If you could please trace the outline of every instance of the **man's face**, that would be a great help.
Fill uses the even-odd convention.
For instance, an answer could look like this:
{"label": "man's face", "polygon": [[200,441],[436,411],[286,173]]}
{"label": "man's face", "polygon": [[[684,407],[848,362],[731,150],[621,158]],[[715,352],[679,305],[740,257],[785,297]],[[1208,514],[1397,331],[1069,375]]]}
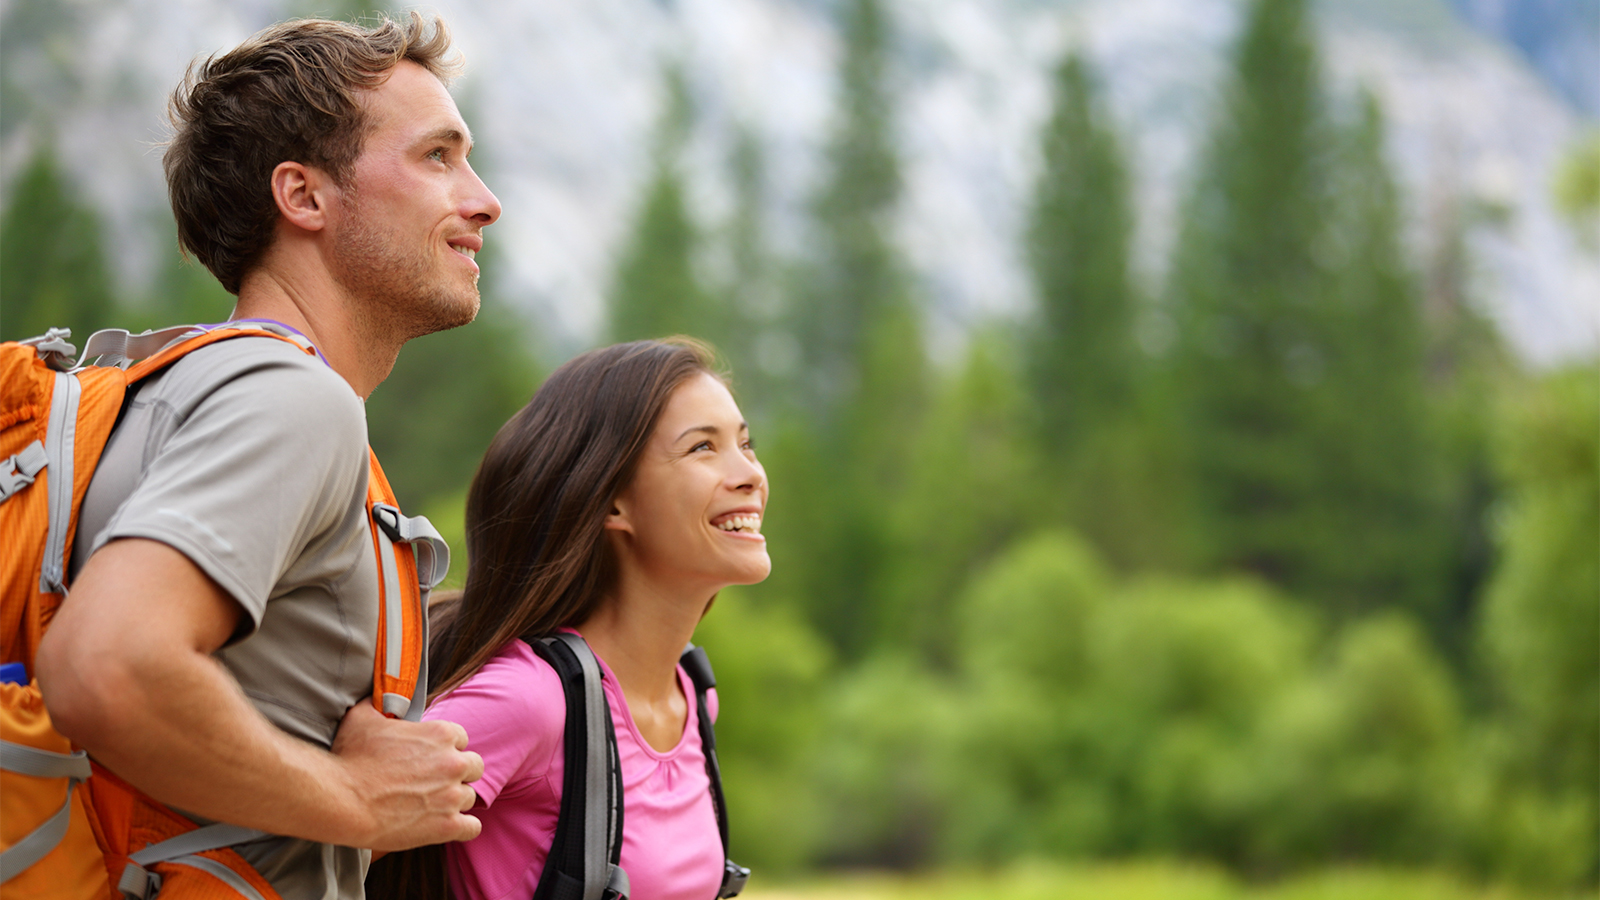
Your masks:
{"label": "man's face", "polygon": [[382,330],[395,330],[403,340],[471,322],[479,307],[477,252],[482,248],[481,229],[500,217],[500,204],[468,164],[472,138],[452,98],[438,79],[414,62],[402,61],[383,84],[364,95],[369,121],[362,151],[341,191],[332,234],[331,265],[333,276],[356,302],[358,314],[372,317]]}

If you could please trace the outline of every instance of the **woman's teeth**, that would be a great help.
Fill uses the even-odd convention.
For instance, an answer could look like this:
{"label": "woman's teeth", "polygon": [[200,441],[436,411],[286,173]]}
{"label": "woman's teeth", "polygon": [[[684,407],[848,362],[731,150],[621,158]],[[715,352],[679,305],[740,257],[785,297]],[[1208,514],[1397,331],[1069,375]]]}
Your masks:
{"label": "woman's teeth", "polygon": [[758,534],[762,518],[758,515],[742,515],[731,517],[719,523],[717,527],[724,531],[737,532],[744,532],[754,534]]}

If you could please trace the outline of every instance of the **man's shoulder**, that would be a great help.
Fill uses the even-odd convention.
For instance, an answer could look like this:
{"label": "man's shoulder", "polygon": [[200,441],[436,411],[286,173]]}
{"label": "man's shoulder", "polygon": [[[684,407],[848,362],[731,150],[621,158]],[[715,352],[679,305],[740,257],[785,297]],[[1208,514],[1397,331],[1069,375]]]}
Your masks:
{"label": "man's shoulder", "polygon": [[244,335],[197,348],[173,363],[152,385],[148,396],[171,407],[182,417],[210,401],[247,405],[253,416],[279,414],[290,424],[297,422],[311,428],[332,429],[331,434],[341,434],[357,422],[364,442],[365,406],[347,382],[318,356],[310,354],[296,344],[268,336]]}

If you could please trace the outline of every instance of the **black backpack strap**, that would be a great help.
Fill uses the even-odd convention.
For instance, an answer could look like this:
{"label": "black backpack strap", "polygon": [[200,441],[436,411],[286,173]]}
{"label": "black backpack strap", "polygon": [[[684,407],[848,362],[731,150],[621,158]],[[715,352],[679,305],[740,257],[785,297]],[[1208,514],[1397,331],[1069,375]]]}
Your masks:
{"label": "black backpack strap", "polygon": [[695,686],[699,732],[725,859],[724,874],[717,898],[729,898],[737,896],[744,889],[751,871],[727,858],[729,840],[728,817],[716,752],[714,728],[707,706],[707,692],[716,685],[714,674],[704,649],[691,643],[684,649],[679,662]]}
{"label": "black backpack strap", "polygon": [[557,827],[545,866],[533,896],[534,900],[625,900],[631,891],[626,874],[618,864],[622,845],[623,813],[621,770],[612,718],[603,690],[598,662],[582,638],[566,632],[538,640],[525,640],[560,676],[566,703],[562,797]]}

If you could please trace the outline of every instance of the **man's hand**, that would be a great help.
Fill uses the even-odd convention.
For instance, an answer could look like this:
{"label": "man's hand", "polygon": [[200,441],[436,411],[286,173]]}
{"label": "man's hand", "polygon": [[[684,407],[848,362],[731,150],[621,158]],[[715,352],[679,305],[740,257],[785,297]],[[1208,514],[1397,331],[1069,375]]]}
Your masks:
{"label": "man's hand", "polygon": [[331,750],[349,776],[352,793],[362,800],[371,819],[372,836],[357,845],[377,850],[398,850],[420,845],[472,839],[482,830],[478,818],[464,813],[474,805],[476,794],[469,785],[483,775],[483,762],[479,754],[466,750],[469,736],[460,725],[444,721],[412,722],[388,719],[365,700],[350,709],[341,723]]}

